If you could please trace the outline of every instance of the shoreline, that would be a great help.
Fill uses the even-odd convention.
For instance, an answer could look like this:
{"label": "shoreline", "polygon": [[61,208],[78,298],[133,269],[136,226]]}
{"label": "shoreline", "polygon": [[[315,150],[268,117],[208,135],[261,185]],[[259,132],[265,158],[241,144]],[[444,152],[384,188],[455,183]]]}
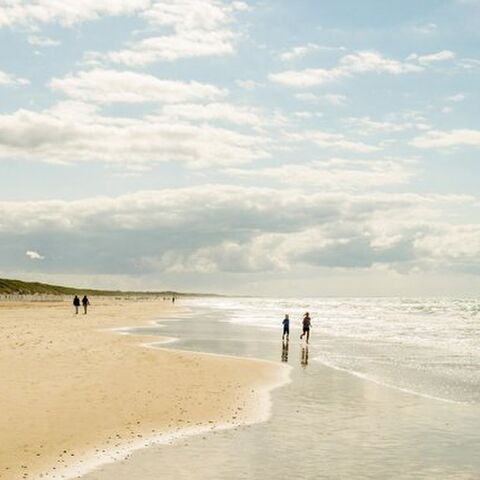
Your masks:
{"label": "shoreline", "polygon": [[[162,317],[180,311],[161,301],[93,299],[93,307],[87,316],[72,314],[69,303],[41,304],[0,304],[2,319],[0,330],[1,359],[0,376],[8,395],[0,400],[0,410],[5,421],[0,433],[0,442],[10,448],[0,454],[0,477],[4,480],[23,478],[72,478],[84,474],[101,465],[123,459],[133,451],[154,444],[163,444],[192,435],[259,422],[269,417],[270,391],[288,381],[289,371],[272,362],[160,348],[161,343],[175,341],[171,338],[139,343],[139,336],[130,334],[125,330],[163,321]],[[54,344],[53,353],[39,348]],[[5,362],[10,360],[10,369],[5,368]]]}

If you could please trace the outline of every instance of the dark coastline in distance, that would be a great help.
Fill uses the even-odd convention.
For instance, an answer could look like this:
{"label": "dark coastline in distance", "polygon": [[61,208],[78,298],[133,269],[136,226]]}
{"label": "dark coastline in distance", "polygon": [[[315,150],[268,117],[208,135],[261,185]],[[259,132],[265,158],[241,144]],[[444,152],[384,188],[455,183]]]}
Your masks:
{"label": "dark coastline in distance", "polygon": [[28,282],[15,279],[8,279],[0,278],[0,295],[67,295],[84,294],[94,296],[149,296],[156,297],[160,296],[191,297],[224,297],[220,295],[208,293],[192,293],[172,291],[134,291],[106,290],[70,287],[54,285],[38,282]]}

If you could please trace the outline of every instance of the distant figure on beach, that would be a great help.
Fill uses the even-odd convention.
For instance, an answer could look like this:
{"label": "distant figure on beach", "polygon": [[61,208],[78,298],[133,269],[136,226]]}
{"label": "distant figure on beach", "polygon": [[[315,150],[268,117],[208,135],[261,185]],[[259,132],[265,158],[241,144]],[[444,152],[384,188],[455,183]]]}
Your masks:
{"label": "distant figure on beach", "polygon": [[88,297],[85,295],[82,299],[82,304],[84,309],[84,313],[86,316],[88,307],[90,304]]}
{"label": "distant figure on beach", "polygon": [[175,298],[176,297],[172,296],[172,301],[173,305],[175,302]]}
{"label": "distant figure on beach", "polygon": [[73,304],[75,308],[75,314],[77,314],[79,313],[80,301],[79,297],[76,294],[73,300]]}
{"label": "distant figure on beach", "polygon": [[286,337],[286,340],[288,343],[289,339],[289,322],[290,324],[289,316],[290,315],[286,314],[284,319],[282,323],[283,324],[283,328],[282,341],[284,341]]}
{"label": "distant figure on beach", "polygon": [[300,337],[302,340],[305,335],[306,337],[306,342],[308,345],[309,341],[311,325],[311,319],[308,312],[306,312],[303,319],[303,332]]}

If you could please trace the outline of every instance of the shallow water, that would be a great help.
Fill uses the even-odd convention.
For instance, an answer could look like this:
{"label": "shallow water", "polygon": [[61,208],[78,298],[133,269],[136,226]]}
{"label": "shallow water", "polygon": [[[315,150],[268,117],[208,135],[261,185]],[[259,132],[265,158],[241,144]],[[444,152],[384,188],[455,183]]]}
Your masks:
{"label": "shallow water", "polygon": [[308,309],[312,315],[317,349],[315,359],[330,367],[349,372],[365,379],[420,395],[461,403],[480,403],[480,302],[474,299],[436,298],[432,299],[384,298],[276,299],[225,299],[218,301],[204,298],[194,301],[195,305],[205,308],[213,306],[223,312],[225,320],[243,325],[261,326],[278,330],[279,318],[283,312],[290,313],[298,331],[302,313]]}
{"label": "shallow water", "polygon": [[[279,338],[279,332],[266,322],[261,326],[238,321],[242,301],[229,308],[197,301],[192,314],[178,321],[163,322],[161,326],[134,331],[180,338],[170,347],[183,349],[285,361],[293,367],[291,383],[273,392],[272,416],[264,423],[182,440],[175,446],[156,446],[136,452],[129,460],[106,466],[86,476],[87,480],[219,479],[390,479],[480,479],[480,407],[471,397],[469,403],[463,404],[449,398],[438,400],[423,395],[404,392],[389,372],[394,369],[389,359],[399,354],[393,350],[390,357],[380,346],[365,341],[363,357],[358,350],[345,347],[345,356],[363,358],[371,356],[371,346],[376,347],[386,359],[387,368],[381,379],[388,379],[389,387],[358,376],[359,372],[328,367],[318,360],[330,355],[341,358],[338,352],[315,330],[311,346],[307,350],[293,332],[287,350]],[[410,382],[415,388],[425,380]],[[429,357],[425,356],[425,364],[429,365]],[[406,376],[407,369],[402,371],[401,376]]]}

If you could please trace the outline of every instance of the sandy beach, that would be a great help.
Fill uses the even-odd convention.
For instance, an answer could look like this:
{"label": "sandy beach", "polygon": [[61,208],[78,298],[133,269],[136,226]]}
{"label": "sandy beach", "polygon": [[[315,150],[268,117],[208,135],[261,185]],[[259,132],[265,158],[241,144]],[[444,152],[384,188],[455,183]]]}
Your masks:
{"label": "sandy beach", "polygon": [[0,479],[5,480],[24,478],[64,478],[88,463],[92,457],[123,455],[129,445],[145,442],[165,432],[173,433],[184,428],[201,427],[230,423],[234,424],[250,422],[258,414],[259,401],[266,398],[266,392],[286,371],[269,362],[216,356],[171,350],[144,348],[150,338],[123,335],[109,330],[129,326],[144,326],[180,310],[161,300],[93,298],[89,315],[74,315],[70,299],[60,302],[36,303],[0,302],[0,380],[2,387],[0,402]]}

